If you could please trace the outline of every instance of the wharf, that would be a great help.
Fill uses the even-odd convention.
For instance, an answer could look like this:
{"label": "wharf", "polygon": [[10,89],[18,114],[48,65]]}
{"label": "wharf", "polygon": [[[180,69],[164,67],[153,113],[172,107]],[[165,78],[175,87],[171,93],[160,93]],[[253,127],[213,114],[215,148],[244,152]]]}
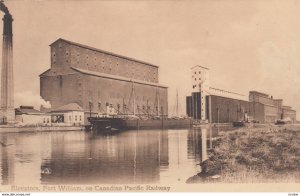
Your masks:
{"label": "wharf", "polygon": [[77,131],[84,130],[84,127],[80,126],[25,126],[19,127],[11,125],[1,125],[0,128],[0,134],[3,133],[14,133],[31,132],[39,132],[56,131]]}

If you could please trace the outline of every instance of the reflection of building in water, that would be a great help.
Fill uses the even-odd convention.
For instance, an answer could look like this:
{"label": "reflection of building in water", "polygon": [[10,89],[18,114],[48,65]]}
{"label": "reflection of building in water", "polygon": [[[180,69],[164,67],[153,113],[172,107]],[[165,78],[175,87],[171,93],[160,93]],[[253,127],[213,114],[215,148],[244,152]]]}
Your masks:
{"label": "reflection of building in water", "polygon": [[1,159],[0,167],[1,177],[1,185],[31,185],[40,183],[40,167],[42,159],[46,159],[50,156],[47,155],[51,149],[49,147],[49,133],[43,133],[33,134],[35,133],[27,134],[14,134],[12,133],[7,135],[3,135],[0,137],[0,141],[6,144],[13,144],[6,147],[0,147],[1,153],[0,155]]}
{"label": "reflection of building in water", "polygon": [[189,129],[188,136],[188,158],[190,159],[194,159],[199,162],[200,162],[204,161],[207,157],[207,150],[210,144],[209,137],[212,132],[211,133],[212,130],[204,128],[200,129],[201,128],[195,128],[190,130]]}
{"label": "reflection of building in water", "polygon": [[40,147],[45,146],[46,146],[46,143],[38,138],[40,138],[39,134],[32,134],[28,135],[15,135],[15,140],[14,144],[15,148],[15,179],[14,184],[21,185],[26,185],[39,184],[40,180],[40,166],[41,162],[40,155],[42,150],[44,150]]}
{"label": "reflection of building in water", "polygon": [[160,160],[159,162],[162,169],[167,168],[168,168],[169,164],[169,148],[168,135],[168,131],[161,131],[159,137],[159,151],[160,149],[159,160]]}
{"label": "reflection of building in water", "polygon": [[213,123],[226,123],[244,120],[256,120],[262,123],[270,123],[274,122],[278,119],[286,119],[292,122],[296,122],[296,111],[290,107],[282,105],[282,99],[275,99],[267,94],[254,91],[249,91],[249,97],[236,93],[210,87],[209,86],[209,69],[201,66],[196,66],[192,68],[192,79],[193,83],[192,87],[192,95],[186,97],[186,111],[188,116],[196,119],[207,120]]}
{"label": "reflection of building in water", "polygon": [[217,135],[217,131],[212,129],[211,125],[208,129],[208,126],[206,129],[205,127],[199,128],[190,129],[188,132],[188,139],[187,137],[188,144],[188,148],[187,146],[188,152],[188,158],[190,159],[194,159],[199,162],[201,162],[207,159],[207,150],[211,148],[212,148],[212,138],[216,136]]}
{"label": "reflection of building in water", "polygon": [[199,161],[201,160],[201,130],[198,128],[193,128],[195,129],[191,129],[188,131],[187,142],[187,148],[188,158],[191,159],[195,159]]}
{"label": "reflection of building in water", "polygon": [[[153,131],[131,131],[121,133],[117,135],[103,136],[94,136],[81,133],[52,135],[51,159],[42,162],[42,169],[49,168],[52,174],[42,175],[41,179],[42,183],[59,184],[69,184],[74,183],[78,184],[99,183],[154,183],[159,181],[160,165],[168,166],[168,157],[167,132]],[[161,149],[159,146],[161,143]]]}
{"label": "reflection of building in water", "polygon": [[[0,165],[1,179],[1,184],[4,185],[9,185],[14,183],[15,175],[15,174],[14,155],[12,146],[9,146],[5,147],[0,147],[1,149],[1,155],[0,153],[1,161]],[[10,142],[7,136],[1,135],[0,140],[2,142],[5,144],[11,143]]]}

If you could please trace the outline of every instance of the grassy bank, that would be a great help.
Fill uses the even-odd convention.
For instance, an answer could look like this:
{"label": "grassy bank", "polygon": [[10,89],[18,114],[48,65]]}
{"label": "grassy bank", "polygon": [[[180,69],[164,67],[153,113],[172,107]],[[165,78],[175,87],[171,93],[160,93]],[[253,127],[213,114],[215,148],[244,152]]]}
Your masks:
{"label": "grassy bank", "polygon": [[[266,128],[243,128],[233,131],[220,133],[220,137],[213,142],[214,149],[209,152],[209,158],[206,164],[206,175],[203,175],[203,172],[189,179],[188,182],[219,181],[228,183],[232,182],[236,183],[239,182],[243,183],[252,182],[293,182],[300,183],[300,130],[290,129],[283,127],[270,126]],[[217,173],[220,177],[216,180],[205,176],[217,175]]]}

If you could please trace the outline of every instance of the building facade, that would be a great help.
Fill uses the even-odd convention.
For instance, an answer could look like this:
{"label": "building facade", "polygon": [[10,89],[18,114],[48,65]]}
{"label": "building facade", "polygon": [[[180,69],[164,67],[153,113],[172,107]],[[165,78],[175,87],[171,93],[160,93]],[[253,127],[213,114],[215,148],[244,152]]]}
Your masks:
{"label": "building facade", "polygon": [[144,115],[148,114],[163,115],[168,115],[167,91],[167,87],[158,83],[158,66],[98,49],[61,39],[59,39],[51,44],[51,68],[40,75],[40,93],[42,98],[50,102],[53,109],[71,103],[76,103],[83,108],[87,116],[90,111],[94,115],[101,113],[105,113],[105,108],[109,106],[115,109],[118,113],[127,114]]}
{"label": "building facade", "polygon": [[205,91],[202,90],[202,84],[195,84],[196,80],[201,81],[201,77],[196,78],[195,74],[199,74],[202,70],[206,71],[206,76],[208,79],[208,69],[197,65],[195,72],[195,67],[192,68],[192,74],[193,88],[191,96],[186,96],[186,112],[188,116],[198,120],[206,120],[212,123],[229,123],[237,121],[250,120],[255,120],[264,123],[273,123],[279,119],[284,119],[293,123],[296,122],[296,111],[288,106],[283,106],[283,99],[275,99],[271,96],[267,94],[255,91],[250,91],[248,99],[244,95],[215,88],[206,86]]}
{"label": "building facade", "polygon": [[[278,119],[289,119],[292,123],[296,122],[296,111],[294,110],[289,106],[284,106],[283,104],[283,100],[281,99],[273,99],[273,96],[271,96],[267,94],[255,91],[250,91],[249,94],[249,101],[251,106],[253,107],[253,115],[254,119],[259,118],[263,122],[274,122]],[[258,108],[261,107],[261,109]],[[261,111],[256,111],[259,110]]]}
{"label": "building facade", "polygon": [[84,123],[84,112],[82,108],[78,104],[74,103],[69,103],[69,104],[56,108],[51,111],[51,120],[53,124],[62,124],[74,126],[83,125]]}
{"label": "building facade", "polygon": [[192,96],[194,97],[193,100],[197,100],[200,99],[200,103],[199,101],[194,101],[193,103],[195,107],[195,115],[197,115],[197,119],[199,116],[199,119],[203,120],[203,121],[207,119],[206,112],[206,98],[204,98],[208,95],[209,87],[209,69],[205,67],[197,65],[198,66],[191,67],[193,88],[192,87],[193,94]]}
{"label": "building facade", "polygon": [[[250,119],[255,120],[262,123],[273,123],[279,119],[285,119],[293,123],[297,122],[296,121],[296,111],[288,106],[282,106],[274,104],[273,105],[267,104],[263,102],[257,101],[247,101],[225,97],[214,95],[207,95],[206,98],[206,110],[205,110],[208,122],[215,123],[228,123]],[[200,92],[196,93],[194,92],[191,96],[187,96],[186,100],[187,110],[187,115],[195,119],[200,119],[201,113],[202,112],[201,107],[202,105],[200,97],[201,97]],[[275,103],[278,101],[269,97],[269,101],[274,101]],[[252,94],[250,91],[250,97]]]}
{"label": "building facade", "polygon": [[46,113],[44,113],[33,108],[35,107],[32,106],[20,106],[20,107],[15,109],[16,123],[18,123],[24,125],[43,126],[50,126],[51,124],[51,115]]}

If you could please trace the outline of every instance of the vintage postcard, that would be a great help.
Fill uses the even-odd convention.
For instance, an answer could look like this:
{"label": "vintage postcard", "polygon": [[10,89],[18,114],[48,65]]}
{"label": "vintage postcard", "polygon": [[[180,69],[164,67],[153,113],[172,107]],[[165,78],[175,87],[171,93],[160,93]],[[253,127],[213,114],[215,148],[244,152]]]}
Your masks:
{"label": "vintage postcard", "polygon": [[290,0],[221,0],[144,1],[72,0],[59,1],[45,0],[0,0],[2,37],[0,79],[0,192],[173,192],[286,192],[297,195],[300,190],[300,125],[299,121],[300,101],[300,1]]}

